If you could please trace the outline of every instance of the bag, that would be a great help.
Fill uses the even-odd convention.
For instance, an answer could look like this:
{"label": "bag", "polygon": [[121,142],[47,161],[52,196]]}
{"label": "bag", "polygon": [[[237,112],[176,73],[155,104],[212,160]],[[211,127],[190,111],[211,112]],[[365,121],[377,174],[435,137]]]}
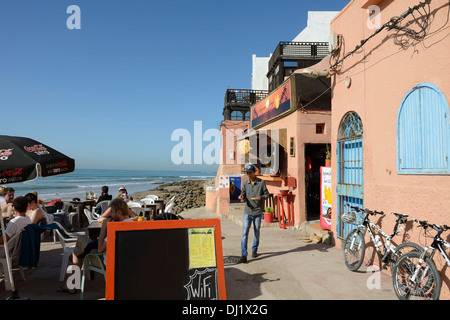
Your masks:
{"label": "bag", "polygon": [[55,200],[54,200],[48,203],[48,205],[55,206],[56,209],[58,210],[62,209],[63,205],[63,203],[61,199],[57,199]]}

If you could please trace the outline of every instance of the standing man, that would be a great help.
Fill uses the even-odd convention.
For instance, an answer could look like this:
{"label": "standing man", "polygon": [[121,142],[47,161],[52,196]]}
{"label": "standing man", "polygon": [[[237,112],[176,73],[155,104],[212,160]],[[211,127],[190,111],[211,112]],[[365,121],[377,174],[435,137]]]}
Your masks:
{"label": "standing man", "polygon": [[241,240],[241,256],[240,263],[247,263],[247,250],[248,236],[251,225],[253,222],[254,232],[254,241],[252,247],[252,257],[256,259],[259,242],[261,220],[264,209],[264,200],[270,196],[264,181],[256,177],[256,168],[251,164],[245,164],[245,170],[249,178],[243,183],[241,195],[238,197],[242,202],[246,201],[243,220],[243,232]]}

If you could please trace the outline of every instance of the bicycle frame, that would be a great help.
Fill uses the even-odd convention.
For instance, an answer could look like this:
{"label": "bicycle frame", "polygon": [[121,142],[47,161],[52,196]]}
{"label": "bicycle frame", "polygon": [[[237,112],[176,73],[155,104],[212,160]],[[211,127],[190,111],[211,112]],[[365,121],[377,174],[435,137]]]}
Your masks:
{"label": "bicycle frame", "polygon": [[[365,221],[359,226],[357,227],[361,230],[363,228],[364,228],[363,232],[365,233],[365,230],[368,230],[371,239],[374,244],[375,249],[380,259],[381,259],[389,252],[395,252],[395,247],[391,243],[392,238],[395,236],[397,229],[397,223],[395,229],[394,227],[394,232],[390,235],[388,235],[376,225],[371,221],[369,220],[367,216],[366,215]],[[385,240],[384,245],[385,251],[384,255],[382,252],[380,248],[376,245],[376,241],[373,229],[371,228],[374,228]]]}
{"label": "bicycle frame", "polygon": [[437,248],[441,254],[444,258],[448,266],[450,267],[450,259],[445,251],[442,246],[444,245],[445,247],[450,248],[450,243],[444,240],[439,236],[434,239],[433,243],[429,246],[425,247],[425,253],[429,250],[431,250],[430,257],[431,258],[433,257],[436,250]]}
{"label": "bicycle frame", "polygon": [[[419,262],[417,266],[411,279],[412,282],[415,282],[421,268],[423,262],[428,252],[431,251],[428,258],[432,259],[437,249],[444,258],[448,267],[450,267],[450,259],[445,251],[442,246],[443,245],[448,248],[450,248],[450,243],[449,243],[441,238],[440,235],[443,231],[441,229],[435,237],[431,245],[424,248],[424,250],[419,259]],[[428,272],[428,265],[422,274],[420,281],[423,281]]]}

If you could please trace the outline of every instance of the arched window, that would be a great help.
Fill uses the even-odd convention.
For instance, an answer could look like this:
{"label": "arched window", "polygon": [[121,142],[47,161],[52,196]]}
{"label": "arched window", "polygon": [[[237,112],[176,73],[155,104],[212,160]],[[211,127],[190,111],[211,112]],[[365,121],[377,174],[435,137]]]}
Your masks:
{"label": "arched window", "polygon": [[446,99],[441,90],[434,85],[429,83],[422,83],[410,89],[403,99],[399,109],[397,120],[397,172],[400,174],[450,174],[449,158],[450,144],[450,130],[449,107]]}

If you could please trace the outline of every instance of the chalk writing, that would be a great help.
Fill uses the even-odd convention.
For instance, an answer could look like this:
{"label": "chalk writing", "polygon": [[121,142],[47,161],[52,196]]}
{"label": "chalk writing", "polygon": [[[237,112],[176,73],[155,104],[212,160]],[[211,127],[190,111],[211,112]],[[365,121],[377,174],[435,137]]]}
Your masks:
{"label": "chalk writing", "polygon": [[217,269],[207,268],[202,270],[195,269],[193,275],[191,272],[189,275],[189,282],[183,286],[187,291],[187,300],[218,300],[217,285]]}

